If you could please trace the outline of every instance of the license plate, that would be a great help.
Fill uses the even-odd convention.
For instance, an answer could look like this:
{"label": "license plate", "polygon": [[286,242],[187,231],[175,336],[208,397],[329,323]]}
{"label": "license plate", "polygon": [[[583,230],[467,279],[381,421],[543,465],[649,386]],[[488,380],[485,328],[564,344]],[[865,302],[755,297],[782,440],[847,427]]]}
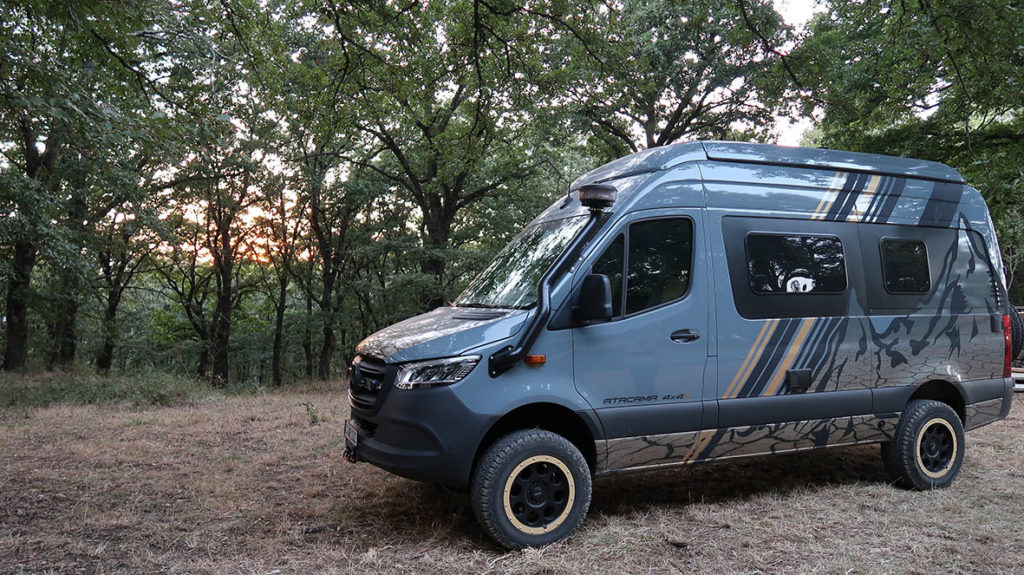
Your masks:
{"label": "license plate", "polygon": [[346,420],[344,426],[344,434],[346,442],[346,447],[355,448],[358,443],[358,433],[356,428],[352,421],[353,420]]}

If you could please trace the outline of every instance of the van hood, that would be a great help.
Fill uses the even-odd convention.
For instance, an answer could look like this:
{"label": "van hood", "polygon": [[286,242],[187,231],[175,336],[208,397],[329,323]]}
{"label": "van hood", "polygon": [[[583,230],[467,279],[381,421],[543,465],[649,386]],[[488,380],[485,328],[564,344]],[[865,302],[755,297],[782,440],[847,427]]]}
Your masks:
{"label": "van hood", "polygon": [[356,349],[357,353],[383,359],[389,363],[412,361],[459,355],[473,348],[513,336],[522,328],[529,311],[491,308],[441,307],[427,313],[404,320],[375,333],[361,342]]}

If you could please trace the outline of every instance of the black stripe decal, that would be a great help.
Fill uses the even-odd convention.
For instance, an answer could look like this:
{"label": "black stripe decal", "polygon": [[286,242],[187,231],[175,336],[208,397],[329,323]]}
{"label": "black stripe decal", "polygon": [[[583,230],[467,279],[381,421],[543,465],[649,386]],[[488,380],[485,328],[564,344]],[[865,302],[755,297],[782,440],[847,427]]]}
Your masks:
{"label": "black stripe decal", "polygon": [[709,440],[707,444],[696,456],[694,460],[697,461],[709,458],[714,450],[725,436],[729,429],[719,429],[714,432],[713,437]]}
{"label": "black stripe decal", "polygon": [[800,319],[787,319],[785,325],[781,330],[777,327],[768,345],[770,352],[762,355],[750,378],[744,384],[737,397],[750,397],[759,395],[774,373],[776,367],[784,356],[788,347],[799,326]]}
{"label": "black stripe decal", "polygon": [[944,182],[938,182],[934,185],[932,193],[925,207],[920,221],[920,225],[933,225],[947,227],[951,224],[957,212],[963,192],[964,185]]}
{"label": "black stripe decal", "polygon": [[903,178],[893,178],[892,185],[890,190],[886,195],[884,203],[880,207],[873,223],[887,223],[893,212],[905,188],[907,179]]}
{"label": "black stripe decal", "polygon": [[836,199],[833,203],[824,219],[832,221],[840,221],[845,219],[852,209],[855,204],[857,196],[863,188],[867,181],[865,174],[853,174],[853,177],[847,178],[843,188]]}
{"label": "black stripe decal", "polygon": [[[812,368],[811,378],[812,386],[817,382],[815,389],[818,391],[823,391],[828,383],[828,379],[834,370],[838,347],[845,337],[848,321],[846,318],[838,318],[828,336],[823,343],[824,345],[819,355],[820,359]],[[827,362],[828,368],[824,368]],[[820,375],[820,381],[818,381]]]}
{"label": "black stripe decal", "polygon": [[830,348],[832,345],[839,326],[843,322],[842,318],[830,319],[828,332],[824,338],[820,341],[813,354],[812,365],[807,366],[812,370],[812,378],[819,371],[821,367],[831,357]]}
{"label": "black stripe decal", "polygon": [[826,329],[829,322],[828,318],[817,318],[811,331],[794,361],[792,367],[794,369],[801,369],[803,365],[807,362],[812,351],[816,346],[819,339]]}
{"label": "black stripe decal", "polygon": [[882,202],[891,185],[891,178],[885,177],[881,177],[881,180],[875,192],[872,197],[868,207],[864,214],[861,221],[870,222],[873,215],[878,209]]}

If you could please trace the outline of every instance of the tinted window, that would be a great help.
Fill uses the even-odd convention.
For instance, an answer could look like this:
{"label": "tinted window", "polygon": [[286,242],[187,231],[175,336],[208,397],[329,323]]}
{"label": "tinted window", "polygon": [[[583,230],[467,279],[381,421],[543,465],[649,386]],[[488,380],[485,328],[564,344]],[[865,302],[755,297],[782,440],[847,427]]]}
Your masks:
{"label": "tinted window", "polygon": [[751,233],[746,239],[748,277],[750,288],[757,294],[790,293],[842,293],[847,285],[842,244],[836,236],[763,234]]}
{"label": "tinted window", "polygon": [[592,273],[606,275],[610,279],[613,307],[613,316],[621,316],[622,304],[622,290],[624,266],[624,237],[621,233],[609,246],[593,266]]}
{"label": "tinted window", "polygon": [[626,314],[632,314],[679,298],[687,293],[690,280],[693,224],[691,220],[684,218],[666,218],[634,223],[629,227],[628,257],[628,271],[626,295]]}
{"label": "tinted window", "polygon": [[885,238],[881,240],[881,256],[883,275],[885,287],[888,292],[896,294],[903,293],[928,293],[931,287],[926,245],[922,241]]}

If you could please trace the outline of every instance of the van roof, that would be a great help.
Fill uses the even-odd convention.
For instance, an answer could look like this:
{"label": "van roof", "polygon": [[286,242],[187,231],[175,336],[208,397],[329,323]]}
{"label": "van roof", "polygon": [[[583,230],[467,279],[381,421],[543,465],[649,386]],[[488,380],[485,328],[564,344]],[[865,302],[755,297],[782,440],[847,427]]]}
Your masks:
{"label": "van roof", "polygon": [[956,170],[937,162],[883,155],[823,149],[788,147],[764,144],[718,141],[695,141],[648,149],[613,161],[585,174],[572,183],[571,190],[584,184],[600,182],[643,173],[665,170],[686,162],[709,160],[855,171],[886,175],[911,177],[964,184],[965,180]]}

